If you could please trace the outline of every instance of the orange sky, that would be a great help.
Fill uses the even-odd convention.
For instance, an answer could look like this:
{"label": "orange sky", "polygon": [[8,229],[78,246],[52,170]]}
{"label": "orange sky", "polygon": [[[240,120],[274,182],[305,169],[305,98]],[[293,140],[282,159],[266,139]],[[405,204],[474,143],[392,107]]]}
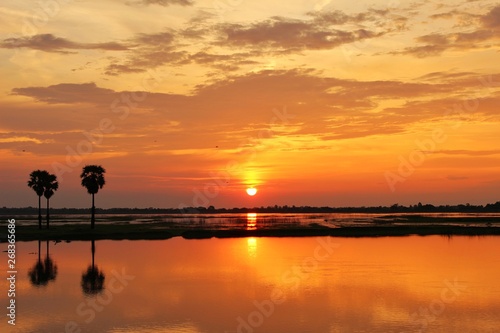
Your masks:
{"label": "orange sky", "polygon": [[[53,207],[87,207],[91,200],[80,185],[79,175],[84,164],[101,164],[107,171],[107,184],[96,199],[99,207],[140,207],[300,205],[358,206],[427,203],[440,204],[498,202],[500,182],[500,61],[500,6],[494,1],[367,1],[234,1],[170,0],[92,1],[46,0],[37,4],[7,0],[0,5],[0,51],[2,80],[0,84],[0,156],[1,206],[36,206],[36,195],[25,185],[30,171],[42,168],[58,175],[61,187],[52,200]],[[247,186],[256,186],[259,191],[253,198],[244,193]]]}

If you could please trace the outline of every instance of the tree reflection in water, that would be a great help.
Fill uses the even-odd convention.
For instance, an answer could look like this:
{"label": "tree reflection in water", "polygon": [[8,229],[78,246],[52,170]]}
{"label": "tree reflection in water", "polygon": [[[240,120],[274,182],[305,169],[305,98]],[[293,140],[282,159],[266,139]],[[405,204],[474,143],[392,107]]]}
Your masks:
{"label": "tree reflection in water", "polygon": [[94,261],[95,253],[95,242],[93,239],[91,242],[92,261],[91,265],[87,268],[86,272],[83,273],[81,283],[82,290],[85,294],[90,295],[98,294],[102,292],[104,288],[104,284],[105,276],[103,272],[99,270],[99,268],[95,265]]}
{"label": "tree reflection in water", "polygon": [[46,241],[46,257],[42,262],[41,257],[41,242],[39,239],[38,244],[38,259],[34,266],[29,270],[28,275],[30,279],[31,284],[37,287],[43,286],[47,285],[49,281],[55,281],[57,274],[57,266],[54,262],[50,257],[49,252],[49,240]]}

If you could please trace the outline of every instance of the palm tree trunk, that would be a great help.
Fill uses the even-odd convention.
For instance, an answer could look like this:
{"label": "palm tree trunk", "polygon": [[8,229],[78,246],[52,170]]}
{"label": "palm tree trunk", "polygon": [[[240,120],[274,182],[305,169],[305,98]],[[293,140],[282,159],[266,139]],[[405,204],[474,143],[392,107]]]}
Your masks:
{"label": "palm tree trunk", "polygon": [[95,223],[95,211],[94,198],[94,194],[92,194],[92,201],[91,218],[91,229],[94,229]]}
{"label": "palm tree trunk", "polygon": [[38,215],[39,225],[39,229],[42,229],[42,222],[41,207],[41,196],[39,196],[39,208]]}
{"label": "palm tree trunk", "polygon": [[47,199],[47,210],[46,215],[47,225],[47,229],[49,229],[49,221],[50,217],[49,208],[49,199]]}

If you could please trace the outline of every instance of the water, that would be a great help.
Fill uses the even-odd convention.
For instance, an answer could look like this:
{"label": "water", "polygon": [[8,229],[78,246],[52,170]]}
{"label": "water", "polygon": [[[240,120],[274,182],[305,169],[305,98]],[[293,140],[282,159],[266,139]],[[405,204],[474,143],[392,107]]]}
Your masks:
{"label": "water", "polygon": [[[500,243],[498,237],[472,237],[410,236],[373,238],[253,238],[186,240],[180,237],[159,241],[94,241],[94,256],[91,241],[48,243],[49,262],[47,262],[47,242],[40,242],[40,261],[37,273],[39,242],[17,242],[16,327],[9,326],[5,314],[0,325],[0,332],[95,332],[127,333],[132,332],[240,333],[319,332],[495,332],[500,325]],[[7,305],[7,287],[4,279],[1,284],[0,302]]]}

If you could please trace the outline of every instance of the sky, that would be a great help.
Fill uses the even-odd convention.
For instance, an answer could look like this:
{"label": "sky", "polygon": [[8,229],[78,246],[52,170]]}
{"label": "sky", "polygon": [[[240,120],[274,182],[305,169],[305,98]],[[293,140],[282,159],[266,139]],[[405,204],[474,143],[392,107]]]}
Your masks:
{"label": "sky", "polygon": [[[188,206],[247,207],[275,205],[362,206],[427,203],[438,204],[484,204],[500,201],[500,4],[489,0],[384,1],[138,0],[43,0],[38,2],[6,0],[0,5],[0,164],[0,206],[15,207],[38,206],[36,194],[26,185],[30,172],[41,168],[57,175],[60,187],[51,200],[51,207],[88,207],[91,201],[79,178],[82,168],[90,163],[104,166],[106,183],[96,196],[97,207],[146,207],[179,208]],[[259,190],[254,197],[245,193],[250,186]]]}

